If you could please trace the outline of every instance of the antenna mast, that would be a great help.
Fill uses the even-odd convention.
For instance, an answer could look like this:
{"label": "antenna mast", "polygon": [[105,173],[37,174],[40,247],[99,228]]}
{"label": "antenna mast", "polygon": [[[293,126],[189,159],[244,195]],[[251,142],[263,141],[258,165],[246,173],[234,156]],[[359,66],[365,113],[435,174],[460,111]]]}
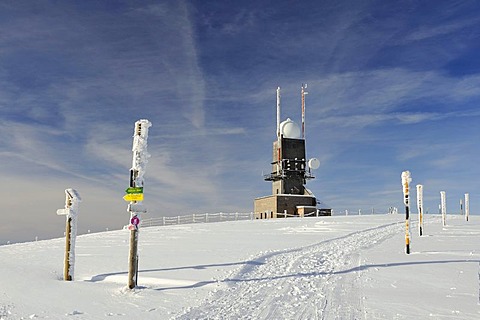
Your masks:
{"label": "antenna mast", "polygon": [[280,104],[280,100],[281,96],[280,91],[280,87],[277,87],[277,122],[277,135],[278,141],[280,138]]}
{"label": "antenna mast", "polygon": [[307,84],[302,84],[301,91],[301,102],[302,120],[302,138],[305,139],[305,95],[309,93],[308,92],[304,90],[307,88]]}

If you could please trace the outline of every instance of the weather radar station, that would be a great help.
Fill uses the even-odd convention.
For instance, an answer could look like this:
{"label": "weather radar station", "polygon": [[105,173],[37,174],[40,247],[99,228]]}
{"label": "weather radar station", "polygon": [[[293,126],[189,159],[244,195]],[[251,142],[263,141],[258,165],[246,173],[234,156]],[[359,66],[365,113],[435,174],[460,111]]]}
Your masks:
{"label": "weather radar station", "polygon": [[321,162],[316,158],[311,158],[307,160],[306,154],[305,133],[305,105],[306,85],[302,85],[301,90],[301,108],[302,114],[301,127],[289,118],[280,123],[280,103],[280,87],[277,88],[277,101],[276,114],[277,112],[276,131],[277,138],[273,143],[272,173],[264,175],[264,181],[272,181],[272,195],[262,197],[254,199],[254,210],[256,218],[262,219],[269,218],[303,216],[331,215],[331,209],[317,208],[317,200],[315,196],[306,186],[306,181],[315,178],[312,171],[319,168]]}

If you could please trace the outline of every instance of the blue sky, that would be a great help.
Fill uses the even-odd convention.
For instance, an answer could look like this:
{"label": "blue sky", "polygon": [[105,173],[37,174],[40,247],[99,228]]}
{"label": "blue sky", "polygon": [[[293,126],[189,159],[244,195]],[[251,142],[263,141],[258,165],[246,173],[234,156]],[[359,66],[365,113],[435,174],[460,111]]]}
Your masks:
{"label": "blue sky", "polygon": [[64,188],[76,188],[82,196],[79,220],[80,232],[119,228],[129,221],[122,195],[128,184],[134,121],[145,118],[152,122],[149,140],[150,159],[145,176],[145,201],[150,217],[209,212],[252,211],[254,198],[270,194],[271,186],[261,178],[270,168],[272,142],[275,138],[276,86],[282,87],[282,117],[300,121],[300,84],[308,83],[306,132],[308,157],[319,157],[321,165],[307,187],[336,211],[385,211],[391,206],[403,208],[400,173],[410,169],[414,184],[424,183],[425,207],[437,213],[441,189],[447,192],[447,211],[459,211],[459,199],[469,191],[472,213],[480,209],[479,155],[480,85],[480,4],[476,1],[82,1],[19,1],[0,1],[0,120],[1,194],[4,224],[0,225],[0,243],[63,235],[64,218],[54,215],[64,204]]}

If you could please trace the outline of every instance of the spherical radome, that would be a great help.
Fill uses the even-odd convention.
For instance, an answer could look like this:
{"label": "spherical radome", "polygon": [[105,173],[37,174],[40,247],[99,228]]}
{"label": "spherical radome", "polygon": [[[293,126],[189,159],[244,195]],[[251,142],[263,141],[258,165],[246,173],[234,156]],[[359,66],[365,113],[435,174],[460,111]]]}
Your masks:
{"label": "spherical radome", "polygon": [[308,164],[309,168],[314,169],[314,170],[319,168],[320,164],[320,161],[316,158],[311,158],[308,162]]}
{"label": "spherical radome", "polygon": [[288,119],[280,123],[280,133],[286,138],[291,138],[296,139],[300,138],[300,127],[294,122],[289,118]]}

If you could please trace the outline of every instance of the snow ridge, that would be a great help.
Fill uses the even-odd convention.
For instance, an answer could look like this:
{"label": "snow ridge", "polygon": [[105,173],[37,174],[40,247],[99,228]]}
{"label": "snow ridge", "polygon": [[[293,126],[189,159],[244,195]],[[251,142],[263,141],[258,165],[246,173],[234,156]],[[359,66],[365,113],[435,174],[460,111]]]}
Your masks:
{"label": "snow ridge", "polygon": [[189,308],[181,315],[171,319],[329,319],[333,318],[350,319],[360,319],[365,318],[361,292],[355,284],[367,268],[361,265],[359,251],[376,245],[402,231],[403,222],[395,222],[364,230],[321,242],[317,244],[293,249],[265,253],[253,259],[256,263],[245,266],[230,277],[223,280],[229,286],[224,290],[213,292],[198,308]]}

